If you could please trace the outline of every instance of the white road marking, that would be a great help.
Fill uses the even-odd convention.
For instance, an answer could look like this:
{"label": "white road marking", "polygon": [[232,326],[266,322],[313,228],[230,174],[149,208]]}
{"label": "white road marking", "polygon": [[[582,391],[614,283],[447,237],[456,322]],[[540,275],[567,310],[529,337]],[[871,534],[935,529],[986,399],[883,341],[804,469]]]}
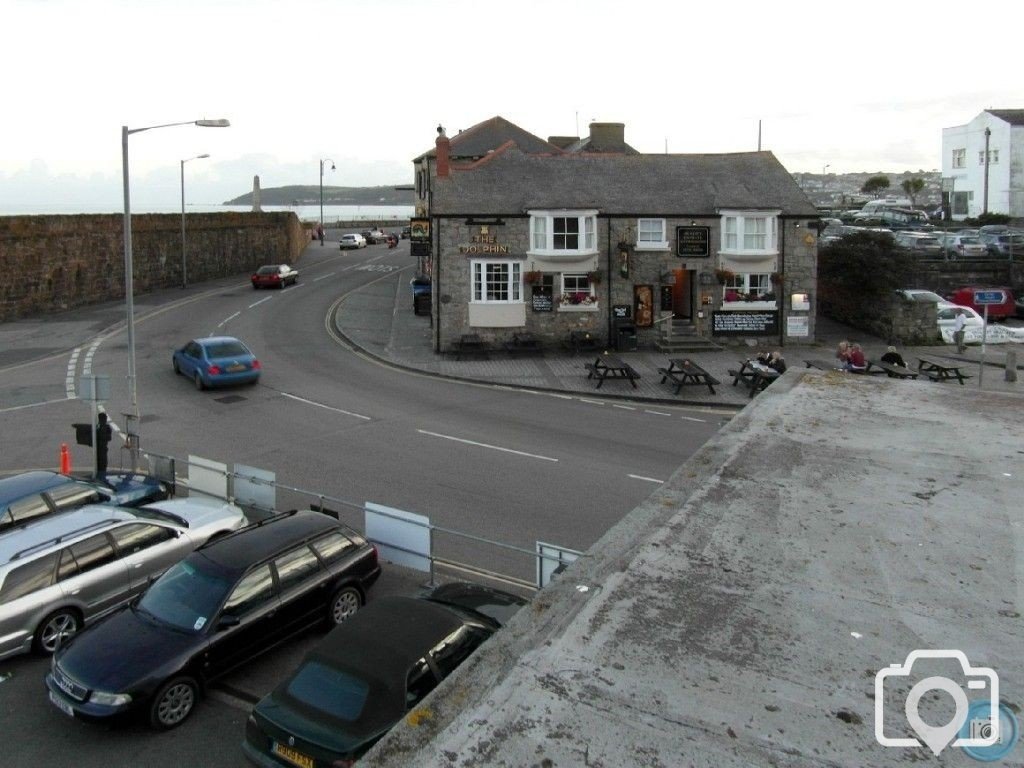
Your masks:
{"label": "white road marking", "polygon": [[217,327],[220,328],[241,314],[240,311],[231,315],[219,323]]}
{"label": "white road marking", "polygon": [[273,296],[268,296],[253,303],[247,306],[251,309],[261,304],[274,298]]}
{"label": "white road marking", "polygon": [[65,391],[67,399],[75,399],[76,395],[75,388],[75,375],[77,367],[77,362],[81,351],[80,347],[73,350],[68,363],[65,382]]}
{"label": "white road marking", "polygon": [[419,433],[440,438],[476,446],[543,460],[554,462],[558,462],[558,459],[511,449],[473,441],[456,437],[423,430],[417,430]]}
{"label": "white road marking", "polygon": [[83,375],[92,375],[92,364],[94,356],[102,342],[102,339],[98,339],[92,343],[86,353],[83,363]]}
{"label": "white road marking", "polygon": [[580,402],[591,404],[600,405],[605,405],[604,401],[599,401],[591,400],[583,398],[580,398]]}
{"label": "white road marking", "polygon": [[[18,406],[14,406],[6,408],[0,408],[0,413],[6,413],[31,408],[52,404],[61,403],[66,403],[67,398],[62,399],[44,401]],[[71,399],[75,399],[73,396]]]}
{"label": "white road marking", "polygon": [[637,408],[630,406],[621,405],[617,404],[613,404],[613,406],[612,407],[620,409],[628,410],[633,411],[637,410]]}
{"label": "white road marking", "polygon": [[346,415],[365,420],[371,420],[371,417],[347,411],[310,400],[284,392],[280,392],[282,396],[307,404]]}
{"label": "white road marking", "polygon": [[313,279],[313,283],[327,278],[328,277],[332,276],[336,273],[332,272]]}
{"label": "white road marking", "polygon": [[707,423],[707,420],[692,417],[684,416],[680,416],[681,419],[701,423]]}
{"label": "white road marking", "polygon": [[660,484],[664,482],[663,480],[632,474],[626,475],[630,478],[650,482]]}
{"label": "white road marking", "polygon": [[649,414],[663,416],[671,416],[672,414],[664,412],[661,412],[650,410],[645,409],[644,412]]}

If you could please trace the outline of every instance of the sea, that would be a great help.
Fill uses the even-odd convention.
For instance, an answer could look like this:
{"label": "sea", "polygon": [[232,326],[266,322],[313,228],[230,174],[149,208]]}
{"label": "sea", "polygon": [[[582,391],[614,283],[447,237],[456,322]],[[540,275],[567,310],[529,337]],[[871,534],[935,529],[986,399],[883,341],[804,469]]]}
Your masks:
{"label": "sea", "polygon": [[[408,220],[414,213],[414,206],[374,205],[352,206],[325,205],[323,209],[324,224],[331,224],[341,221],[396,222]],[[0,216],[102,214],[123,214],[123,201],[111,203],[55,203],[40,205],[23,205],[0,203]],[[320,220],[320,205],[263,205],[260,209],[266,212],[294,212],[301,221],[316,222]],[[228,205],[186,204],[185,213],[251,212],[251,205]],[[131,214],[181,214],[181,206],[148,205],[144,203],[136,203],[133,199]]]}

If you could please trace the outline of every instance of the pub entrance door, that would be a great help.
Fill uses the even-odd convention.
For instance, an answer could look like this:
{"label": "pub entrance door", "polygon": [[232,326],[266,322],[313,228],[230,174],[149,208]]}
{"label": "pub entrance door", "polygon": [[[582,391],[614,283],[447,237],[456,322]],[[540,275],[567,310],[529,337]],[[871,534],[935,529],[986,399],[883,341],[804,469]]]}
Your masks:
{"label": "pub entrance door", "polygon": [[674,269],[675,280],[672,292],[672,302],[673,318],[692,320],[693,315],[692,272],[684,269]]}

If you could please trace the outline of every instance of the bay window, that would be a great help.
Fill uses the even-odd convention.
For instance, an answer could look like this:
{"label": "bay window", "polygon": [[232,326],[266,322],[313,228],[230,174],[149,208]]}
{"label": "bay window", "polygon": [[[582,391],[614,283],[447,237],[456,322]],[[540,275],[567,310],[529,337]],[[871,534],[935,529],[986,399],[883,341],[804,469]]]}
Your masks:
{"label": "bay window", "polygon": [[767,256],[777,254],[777,222],[778,212],[738,211],[728,211],[722,213],[722,252],[732,255]]}
{"label": "bay window", "polygon": [[530,232],[531,254],[544,256],[579,255],[596,254],[596,211],[530,211]]}
{"label": "bay window", "polygon": [[472,261],[472,303],[522,303],[522,276],[521,263],[517,261]]}

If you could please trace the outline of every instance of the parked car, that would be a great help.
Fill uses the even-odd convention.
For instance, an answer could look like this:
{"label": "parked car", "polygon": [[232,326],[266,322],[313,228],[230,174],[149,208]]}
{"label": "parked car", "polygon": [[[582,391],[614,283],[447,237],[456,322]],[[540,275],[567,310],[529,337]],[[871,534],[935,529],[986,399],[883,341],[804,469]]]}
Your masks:
{"label": "parked car", "polygon": [[897,291],[898,294],[909,301],[926,302],[933,302],[942,305],[952,305],[952,302],[936,293],[931,291],[920,289],[902,289]]}
{"label": "parked car", "polygon": [[0,533],[26,524],[41,517],[91,504],[106,503],[129,507],[134,507],[168,498],[170,487],[153,476],[130,473],[108,473],[105,479],[79,479],[50,471],[38,470],[17,474],[0,480]]}
{"label": "parked car", "polygon": [[978,238],[987,248],[990,256],[1000,258],[1009,258],[1012,252],[1015,259],[1024,258],[1024,234],[1016,232],[989,232],[981,231]]}
{"label": "parked car", "polygon": [[944,252],[952,260],[971,258],[985,258],[988,254],[987,248],[977,237],[955,233],[938,236]]}
{"label": "parked car", "polygon": [[361,233],[366,242],[371,245],[386,242],[387,235],[381,229],[371,229],[373,230],[368,230]]}
{"label": "parked car", "polygon": [[332,631],[277,688],[256,705],[247,721],[243,750],[252,763],[262,766],[350,766],[507,621],[526,601],[513,595],[473,585],[452,584],[441,588],[425,599],[390,597],[377,600],[348,622]]}
{"label": "parked car", "polygon": [[282,288],[289,284],[298,283],[299,271],[286,264],[261,266],[251,277],[253,289],[266,288]]}
{"label": "parked car", "polygon": [[259,361],[244,343],[234,337],[221,336],[193,339],[172,354],[172,366],[175,373],[192,379],[198,390],[217,386],[248,383],[256,383],[261,375],[262,367]]}
{"label": "parked car", "polygon": [[401,229],[400,235],[401,239],[409,239],[411,236],[411,226],[406,226]]}
{"label": "parked car", "polygon": [[134,509],[109,505],[91,505],[38,520],[0,536],[0,659],[31,650],[46,654],[54,652],[85,626],[116,610],[144,590],[148,582],[211,538],[243,526],[245,518],[240,507],[217,500],[197,497],[162,501]]}
{"label": "parked car", "polygon": [[988,319],[993,320],[999,320],[1014,316],[1016,312],[1016,305],[1013,292],[1008,288],[998,288],[971,286],[959,288],[953,292],[950,299],[954,304],[970,308],[984,316],[984,307],[975,303],[974,298],[975,291],[983,290],[1002,290],[1005,300],[999,304],[988,305]]}
{"label": "parked car", "polygon": [[306,510],[280,514],[212,541],[169,569],[126,609],[81,633],[56,653],[46,682],[51,702],[68,716],[90,720],[110,720],[133,712],[144,713],[153,727],[165,730],[179,725],[190,715],[205,685],[321,622],[337,625],[353,616],[365,602],[367,591],[380,575],[376,549],[360,535],[327,514]]}
{"label": "parked car", "polygon": [[904,231],[895,233],[895,240],[896,244],[913,251],[922,254],[940,254],[942,250],[939,240],[935,235],[913,231]]}
{"label": "parked car", "polygon": [[340,242],[340,250],[364,248],[367,244],[365,238],[360,234],[354,234],[350,233],[341,235]]}

